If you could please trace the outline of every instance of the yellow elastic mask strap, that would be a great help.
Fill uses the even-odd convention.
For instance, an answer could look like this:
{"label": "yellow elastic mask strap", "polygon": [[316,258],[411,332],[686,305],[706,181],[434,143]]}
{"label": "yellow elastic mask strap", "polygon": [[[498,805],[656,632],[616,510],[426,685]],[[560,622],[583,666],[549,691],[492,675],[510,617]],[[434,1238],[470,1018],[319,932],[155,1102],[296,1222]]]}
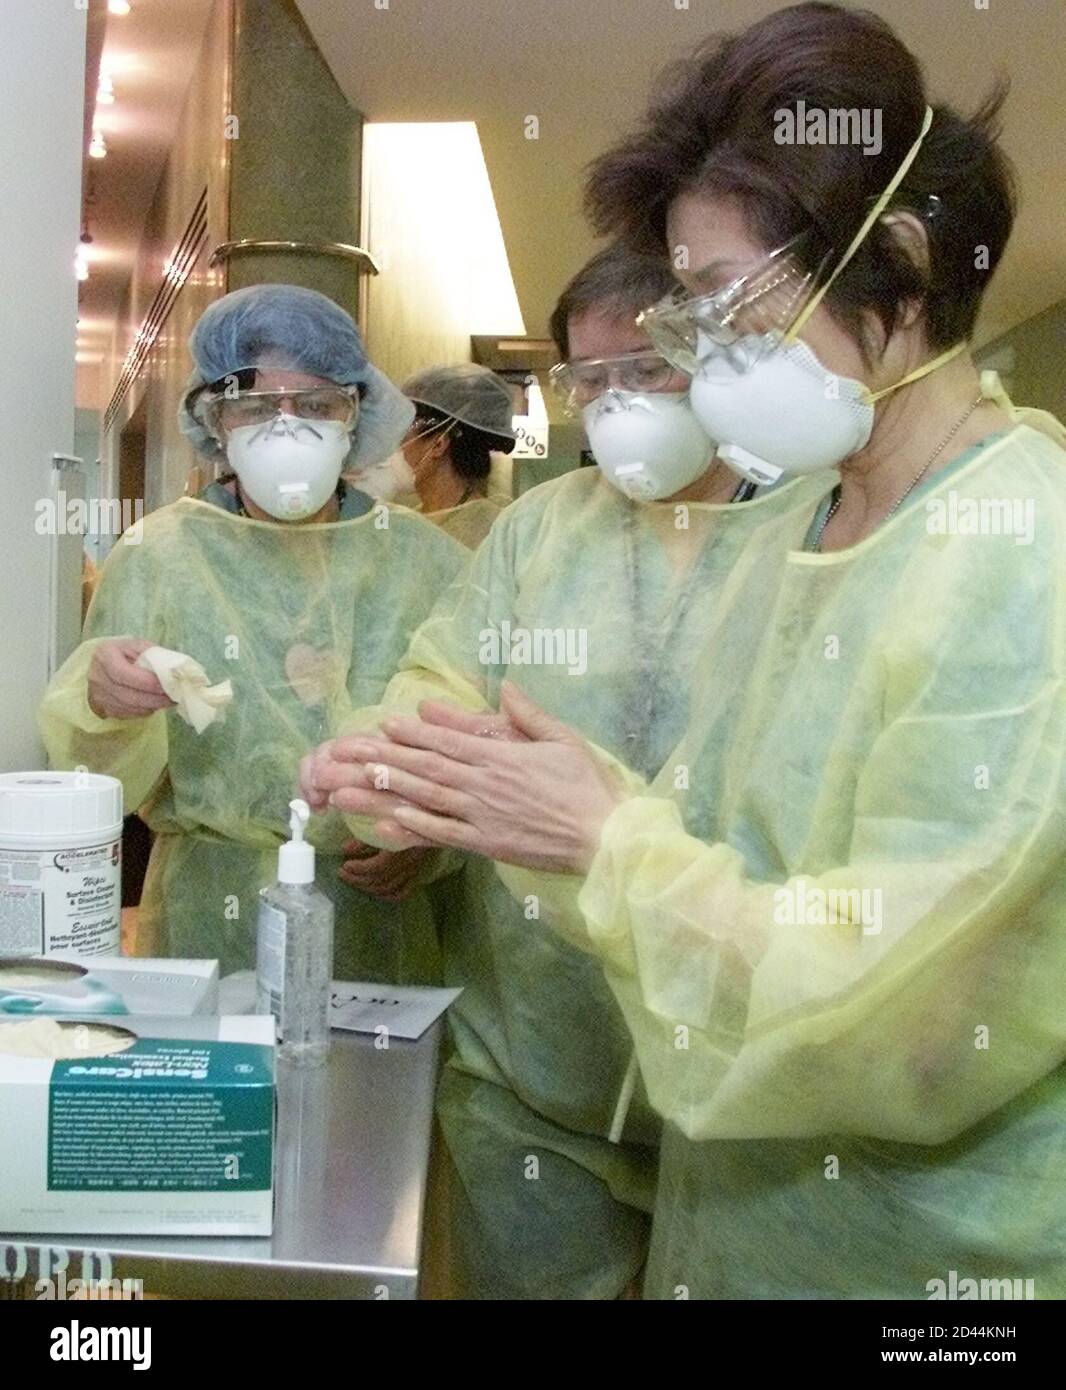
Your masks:
{"label": "yellow elastic mask strap", "polygon": [[965,339],[930,362],[925,364],[894,384],[876,393],[865,392],[865,400],[871,404],[896,391],[931,374],[967,350],[969,345]]}
{"label": "yellow elastic mask strap", "polygon": [[886,208],[896,190],[905,177],[918,154],[935,117],[932,108],[927,106],[920,134],[910,149],[893,178],[865,220],[842,258],[827,281],[812,297],[785,336],[784,342],[793,342],[805,324],[821,302],[835,280],[850,262],[876,222]]}

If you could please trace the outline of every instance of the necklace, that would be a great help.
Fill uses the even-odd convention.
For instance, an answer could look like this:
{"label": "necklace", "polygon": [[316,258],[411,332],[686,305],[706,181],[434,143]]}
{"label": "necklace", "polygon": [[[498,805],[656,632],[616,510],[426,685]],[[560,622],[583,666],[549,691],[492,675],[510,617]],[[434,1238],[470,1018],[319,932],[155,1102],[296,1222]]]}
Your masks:
{"label": "necklace", "polygon": [[457,509],[473,499],[481,498],[485,495],[476,491],[474,483],[469,483],[455,501],[448,502],[441,506],[426,507],[423,503],[420,508],[424,515],[438,515]]}
{"label": "necklace", "polygon": [[[877,525],[883,525],[896,513],[902,504],[925,476],[935,461],[984,400],[983,393],[971,404],[934,451],[928,460],[915,475],[899,497]],[[841,485],[837,484],[833,492],[833,500],[808,548],[810,552],[819,553],[822,537],[827,526],[839,508],[842,494]]]}

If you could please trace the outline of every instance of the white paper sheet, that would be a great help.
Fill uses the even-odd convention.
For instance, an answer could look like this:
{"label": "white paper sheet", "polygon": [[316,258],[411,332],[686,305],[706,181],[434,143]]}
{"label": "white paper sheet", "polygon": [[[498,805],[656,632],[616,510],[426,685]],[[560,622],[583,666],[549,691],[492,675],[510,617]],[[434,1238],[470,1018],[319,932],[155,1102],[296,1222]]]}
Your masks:
{"label": "white paper sheet", "polygon": [[419,1038],[437,1018],[441,1016],[462,991],[458,989],[387,985],[358,982],[334,981],[332,985],[330,1027],[374,1035],[382,1027],[387,1028],[389,1036],[413,1040]]}

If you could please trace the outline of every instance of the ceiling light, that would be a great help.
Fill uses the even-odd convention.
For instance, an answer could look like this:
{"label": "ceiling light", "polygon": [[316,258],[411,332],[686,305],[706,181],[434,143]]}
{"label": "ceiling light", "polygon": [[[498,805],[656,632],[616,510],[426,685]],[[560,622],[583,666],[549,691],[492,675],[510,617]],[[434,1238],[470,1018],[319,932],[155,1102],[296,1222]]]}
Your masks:
{"label": "ceiling light", "polygon": [[109,13],[119,16],[125,16],[129,14],[131,9],[131,5],[128,0],[108,0],[108,9]]}
{"label": "ceiling light", "polygon": [[88,280],[89,276],[89,268],[88,259],[83,247],[79,246],[76,253],[75,260],[75,271],[77,280],[82,281]]}
{"label": "ceiling light", "polygon": [[101,159],[107,156],[107,147],[102,132],[97,130],[93,133],[88,152],[91,158]]}
{"label": "ceiling light", "polygon": [[106,105],[114,104],[115,100],[113,81],[109,74],[101,73],[99,80],[97,95],[97,103]]}

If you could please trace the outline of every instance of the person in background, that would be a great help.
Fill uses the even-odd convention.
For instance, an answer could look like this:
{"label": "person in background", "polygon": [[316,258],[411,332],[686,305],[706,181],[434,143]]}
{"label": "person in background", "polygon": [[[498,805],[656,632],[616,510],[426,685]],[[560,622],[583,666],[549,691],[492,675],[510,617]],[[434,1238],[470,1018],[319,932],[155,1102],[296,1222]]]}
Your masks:
{"label": "person in background", "polygon": [[[414,412],[410,402],[368,361],[352,318],[324,295],[291,285],[259,285],[228,294],[207,309],[189,340],[195,368],[179,410],[182,428],[203,457],[228,469],[196,498],[185,497],[146,516],[138,543],[117,542],[102,570],[80,646],[53,678],[40,708],[40,729],[54,767],[85,767],[121,778],[127,811],[140,808],[155,836],[138,922],[139,952],[220,958],[223,973],[254,964],[258,889],[275,877],[277,846],[288,837],[288,808],[300,756],[356,707],[378,698],[435,596],[465,567],[466,552],[439,529],[406,510],[375,516],[370,499],[343,484],[340,470],[385,458],[407,431]],[[415,886],[427,860],[377,851],[361,863],[361,885],[374,888],[375,897],[339,878],[348,833],[339,814],[317,821],[312,836],[319,852],[318,879],[337,905],[335,974],[348,978],[431,983],[438,971],[436,934],[426,894]],[[137,659],[153,645],[178,650],[200,663],[212,681],[230,680],[233,698],[223,717],[198,733],[178,716],[155,674]]]}
{"label": "person in background", "polygon": [[[653,1104],[666,1121],[647,1292],[663,1299],[929,1299],[955,1280],[1004,1298],[1066,1296],[1066,1020],[1061,1003],[1066,956],[1066,430],[1048,414],[1015,409],[970,352],[977,311],[1013,228],[1012,181],[998,141],[998,98],[970,118],[928,101],[919,63],[880,17],[822,3],[776,11],[736,36],[711,39],[673,73],[637,132],[595,165],[588,197],[597,227],[636,243],[689,248],[686,293],[646,320],[663,352],[693,369],[692,407],[738,467],[822,476],[825,495],[807,511],[778,516],[752,536],[705,631],[704,668],[685,737],[652,781],[621,777],[581,736],[512,691],[504,705],[526,742],[472,736],[446,711],[386,724],[394,746],[370,739],[358,750],[392,792],[391,821],[412,842],[475,851],[534,872],[502,871],[523,902],[571,883],[574,910],[551,916],[556,931],[600,962],[633,1036]],[[884,114],[878,149],[778,142],[779,116],[792,103]]]}
{"label": "person in background", "polygon": [[353,485],[376,499],[413,507],[470,549],[477,549],[506,503],[491,485],[494,458],[515,450],[514,405],[510,386],[492,370],[470,363],[429,368],[409,378],[401,388],[415,406],[417,416],[398,449],[383,463],[350,476]]}
{"label": "person in background", "polygon": [[[444,696],[473,710],[493,710],[509,673],[553,712],[648,776],[656,774],[687,724],[695,660],[739,547],[756,527],[790,507],[811,507],[816,494],[804,483],[758,496],[714,457],[714,447],[687,407],[688,379],[655,350],[634,317],[676,286],[668,262],[611,247],[598,254],[566,288],[551,322],[564,360],[554,377],[565,399],[583,414],[598,468],[580,468],[525,493],[500,515],[464,578],[452,586],[418,633],[379,707],[358,715],[362,728],[375,728],[387,713],[415,709],[424,696]],[[539,918],[539,903],[514,901],[488,860],[475,857],[465,867],[460,891],[450,892],[442,936],[447,982],[464,990],[449,1013],[455,1051],[443,1072],[437,1112],[457,1175],[452,1239],[462,1293],[481,1298],[616,1298],[632,1287],[644,1262],[657,1163],[658,1126],[636,1081],[631,1039],[597,962],[552,933]],[[363,766],[350,760],[359,744],[341,737],[305,760],[301,784],[311,804],[346,806],[344,788],[366,786]]]}

